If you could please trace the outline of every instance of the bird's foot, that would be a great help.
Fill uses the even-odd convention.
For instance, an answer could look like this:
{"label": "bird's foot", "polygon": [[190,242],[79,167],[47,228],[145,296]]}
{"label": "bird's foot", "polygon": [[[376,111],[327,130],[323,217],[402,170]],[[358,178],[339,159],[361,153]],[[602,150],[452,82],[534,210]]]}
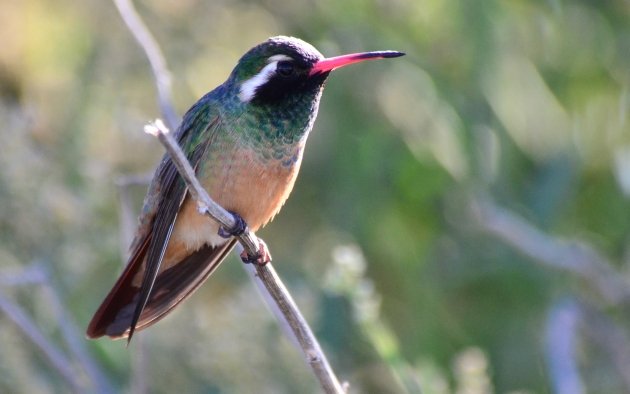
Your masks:
{"label": "bird's foot", "polygon": [[219,227],[218,235],[226,239],[232,237],[232,236],[237,237],[243,234],[247,229],[247,224],[243,218],[238,214],[232,211],[228,211],[233,217],[235,221],[235,224],[233,228],[227,229],[223,227]]}
{"label": "bird's foot", "polygon": [[248,255],[246,251],[241,252],[240,256],[242,261],[247,264],[265,265],[270,262],[271,262],[272,258],[270,253],[265,242],[262,239],[258,238],[259,249],[258,254],[253,256]]}

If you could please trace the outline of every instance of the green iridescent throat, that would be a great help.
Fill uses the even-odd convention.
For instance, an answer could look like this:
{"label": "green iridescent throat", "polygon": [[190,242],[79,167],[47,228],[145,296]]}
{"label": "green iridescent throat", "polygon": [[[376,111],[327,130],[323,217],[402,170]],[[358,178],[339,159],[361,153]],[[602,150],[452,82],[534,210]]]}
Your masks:
{"label": "green iridescent throat", "polygon": [[294,155],[296,145],[306,137],[312,128],[316,117],[323,87],[314,88],[301,94],[289,95],[285,99],[273,104],[262,104],[239,101],[237,86],[233,85],[226,89],[224,98],[218,100],[221,109],[222,117],[228,127],[232,128],[232,132],[240,136],[240,142],[251,147],[266,158],[285,160],[289,157]]}

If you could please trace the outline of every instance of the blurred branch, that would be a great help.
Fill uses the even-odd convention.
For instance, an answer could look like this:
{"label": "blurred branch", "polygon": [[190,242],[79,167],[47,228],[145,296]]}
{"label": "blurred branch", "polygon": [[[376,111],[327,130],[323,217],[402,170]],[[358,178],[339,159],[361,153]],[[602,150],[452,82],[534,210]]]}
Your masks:
{"label": "blurred branch", "polygon": [[[40,285],[44,293],[44,299],[51,309],[65,342],[74,358],[85,372],[90,380],[94,392],[101,393],[111,393],[113,390],[108,380],[98,365],[90,356],[81,340],[81,335],[64,306],[58,293],[49,280],[49,275],[45,267],[40,264],[33,264],[16,273],[9,273],[3,272],[0,276],[0,285],[16,285],[35,284]],[[56,348],[37,327],[34,321],[18,306],[0,294],[0,309],[19,327],[29,340],[45,354],[53,367],[57,370],[72,387],[74,391],[83,391],[75,372],[71,367],[71,364],[62,351]]]}
{"label": "blurred branch", "polygon": [[28,317],[24,310],[0,293],[0,308],[4,313],[20,330],[23,335],[40,350],[53,368],[56,369],[63,378],[71,387],[73,392],[82,392],[82,387],[77,377],[76,373],[71,366],[70,360],[66,358],[62,351],[55,347],[53,343],[49,341],[39,329],[33,320]]}
{"label": "blurred branch", "polygon": [[591,305],[572,299],[566,299],[554,304],[549,314],[547,326],[547,338],[546,342],[550,376],[556,393],[563,394],[586,393],[586,387],[581,377],[576,354],[578,335],[580,331],[603,349],[604,353],[609,356],[625,388],[622,392],[630,392],[630,371],[628,367],[630,363],[630,339],[623,328],[618,325],[609,317]]}
{"label": "blurred branch", "polygon": [[566,271],[580,278],[591,287],[606,301],[611,304],[630,302],[630,286],[625,282],[608,261],[589,245],[576,241],[561,240],[553,237],[536,228],[532,224],[510,211],[497,205],[488,198],[478,198],[470,203],[471,212],[480,226],[486,231],[543,265]]}
{"label": "blurred branch", "polygon": [[[471,201],[471,210],[477,221],[483,229],[543,265],[565,271],[580,278],[609,304],[614,305],[630,302],[630,287],[607,259],[586,243],[555,238],[545,233],[514,213],[497,205],[489,199],[482,198]],[[630,392],[630,340],[622,329],[603,313],[593,307],[572,300],[555,304],[550,313],[547,328],[547,342],[550,373],[557,393],[585,393],[585,386],[581,379],[575,353],[577,330],[578,326],[584,327],[590,335],[610,356],[627,391]]]}
{"label": "blurred branch", "polygon": [[[256,275],[264,285],[266,290],[282,312],[284,318],[291,328],[321,386],[326,393],[341,393],[345,392],[334,373],[316,338],[286,288],[277,275],[271,264],[256,265]],[[234,228],[237,224],[232,215],[213,201],[196,178],[193,170],[177,143],[160,120],[144,127],[146,132],[156,136],[165,147],[180,174],[185,181],[192,198],[197,201],[199,213],[206,215],[220,223],[224,228]],[[249,256],[256,256],[259,251],[259,241],[252,232],[246,229],[245,233],[237,237],[239,241]]]}
{"label": "blurred branch", "polygon": [[583,318],[581,311],[574,301],[570,300],[564,300],[553,305],[548,317],[546,331],[546,342],[548,366],[550,376],[554,389],[553,391],[558,394],[579,394],[585,392],[585,386],[581,378],[576,356],[577,334],[578,328]]}
{"label": "blurred branch", "polygon": [[159,46],[141,19],[130,0],[114,0],[116,6],[125,23],[136,40],[142,48],[148,59],[154,75],[158,93],[158,102],[162,113],[171,129],[176,129],[180,121],[172,104],[171,83],[170,75],[164,58]]}
{"label": "blurred branch", "polygon": [[605,352],[610,358],[625,387],[624,392],[630,393],[630,339],[627,334],[625,329],[616,324],[614,320],[597,309],[582,303],[581,306],[583,317],[583,325],[586,332]]}
{"label": "blurred branch", "polygon": [[76,324],[71,320],[72,318],[66,311],[65,307],[62,303],[58,294],[54,287],[47,281],[43,284],[44,298],[50,303],[65,342],[71,352],[81,367],[86,373],[91,381],[94,392],[101,393],[113,393],[114,391],[110,384],[108,379],[105,374],[101,371],[100,367],[90,356],[85,346],[83,335],[77,328]]}
{"label": "blurred branch", "polygon": [[43,284],[46,280],[46,275],[38,264],[32,264],[14,272],[9,272],[9,270],[5,269],[0,273],[0,286],[19,286],[27,284]]}

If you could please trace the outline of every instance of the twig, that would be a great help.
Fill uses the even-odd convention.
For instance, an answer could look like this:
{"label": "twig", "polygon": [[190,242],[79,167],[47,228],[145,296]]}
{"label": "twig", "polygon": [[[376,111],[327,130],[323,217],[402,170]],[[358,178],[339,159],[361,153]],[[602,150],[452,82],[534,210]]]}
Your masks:
{"label": "twig", "polygon": [[171,92],[171,78],[162,53],[160,48],[151,34],[142,21],[130,0],[114,0],[120,14],[132,34],[144,51],[148,59],[154,75],[158,93],[158,102],[162,113],[171,129],[175,129],[179,123],[179,119],[172,105]]}
{"label": "twig", "polygon": [[[319,381],[325,393],[341,393],[345,392],[332,370],[313,333],[270,263],[262,266],[256,265],[257,275],[264,285],[266,290],[276,303],[291,328],[301,347],[308,362]],[[227,228],[233,228],[236,224],[232,215],[213,201],[196,178],[193,170],[177,143],[161,121],[158,120],[152,124],[145,126],[145,132],[156,136],[164,146],[187,185],[192,198],[197,201],[199,212],[208,216]],[[258,252],[258,241],[254,234],[247,230],[244,234],[238,237],[238,241],[242,244],[248,255],[255,256]]]}
{"label": "twig", "polygon": [[620,274],[616,272],[608,261],[590,246],[580,242],[560,240],[552,237],[539,230],[522,218],[506,209],[500,207],[487,198],[480,198],[471,202],[471,210],[479,225],[485,230],[541,264],[569,272],[577,276],[599,293],[604,300],[613,305],[630,301],[630,285],[622,279]]}

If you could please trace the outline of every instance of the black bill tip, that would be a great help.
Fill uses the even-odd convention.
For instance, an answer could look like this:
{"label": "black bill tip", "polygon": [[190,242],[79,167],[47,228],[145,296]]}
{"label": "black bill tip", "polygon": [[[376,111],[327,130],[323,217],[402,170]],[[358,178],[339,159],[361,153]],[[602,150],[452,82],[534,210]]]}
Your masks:
{"label": "black bill tip", "polygon": [[400,57],[405,55],[405,53],[403,52],[387,50],[385,51],[379,51],[367,52],[360,54],[357,58],[361,59],[382,58],[395,58]]}

